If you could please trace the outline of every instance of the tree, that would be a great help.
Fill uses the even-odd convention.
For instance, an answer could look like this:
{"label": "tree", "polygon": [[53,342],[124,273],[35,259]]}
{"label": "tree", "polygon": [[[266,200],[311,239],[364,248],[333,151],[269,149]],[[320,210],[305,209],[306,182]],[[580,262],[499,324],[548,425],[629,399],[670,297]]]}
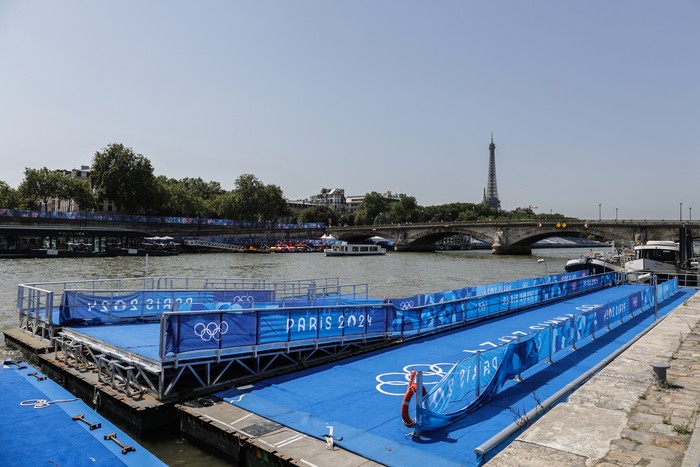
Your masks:
{"label": "tree", "polygon": [[238,219],[256,221],[260,216],[260,210],[262,202],[264,184],[252,174],[243,174],[238,177],[235,182],[235,188],[233,191],[234,211]]}
{"label": "tree", "polygon": [[355,221],[356,225],[374,225],[377,221],[381,221],[383,218],[377,219],[377,218],[381,213],[385,213],[388,209],[388,201],[380,194],[376,192],[372,192],[366,194],[355,215]]}
{"label": "tree", "polygon": [[265,220],[271,221],[282,218],[287,217],[291,215],[291,209],[285,199],[282,191],[280,187],[271,183],[270,185],[264,185],[261,195],[260,215],[264,221]]}
{"label": "tree", "polygon": [[20,202],[20,196],[18,191],[9,186],[6,182],[0,180],[0,208],[13,209],[19,208]]}
{"label": "tree", "polygon": [[38,169],[25,168],[25,177],[18,189],[23,197],[31,203],[38,201],[44,204],[44,209],[48,211],[48,203],[51,198],[60,198],[63,193],[66,177],[62,174],[56,171],[52,171],[45,167]]}
{"label": "tree", "polygon": [[235,182],[235,187],[230,196],[218,197],[216,204],[218,210],[229,213],[229,218],[253,221],[264,220],[273,220],[289,216],[291,212],[280,188],[276,185],[266,185],[251,174],[242,174]]}
{"label": "tree", "polygon": [[172,179],[168,179],[163,176],[156,177],[157,193],[157,214],[167,216],[190,217],[195,217],[206,216],[209,211],[208,202],[200,196],[198,192],[191,189],[183,182]]}
{"label": "tree", "polygon": [[93,211],[97,206],[97,200],[88,180],[68,177],[64,177],[63,190],[61,197],[65,199],[72,199],[76,204],[79,211]]}
{"label": "tree", "polygon": [[226,192],[221,187],[219,182],[214,181],[206,182],[199,177],[195,178],[184,178],[180,180],[181,184],[193,192],[198,196],[205,200],[211,200],[215,197]]}
{"label": "tree", "polygon": [[216,217],[224,219],[237,219],[237,214],[235,210],[235,201],[236,195],[232,192],[226,192],[214,197],[211,202],[210,205],[211,210]]}
{"label": "tree", "polygon": [[411,196],[402,196],[398,202],[392,203],[389,207],[390,212],[389,216],[391,222],[397,223],[416,222],[420,220],[420,210],[415,197]]}
{"label": "tree", "polygon": [[93,160],[91,172],[91,183],[101,196],[112,201],[120,211],[125,211],[129,213],[135,213],[153,208],[156,193],[155,186],[155,178],[153,174],[153,168],[149,160],[142,155],[134,153],[132,149],[117,143],[109,145],[101,151],[96,152]]}
{"label": "tree", "polygon": [[333,225],[338,225],[338,213],[328,206],[322,205],[316,205],[303,210],[298,215],[299,223],[309,223],[313,222],[320,223],[327,223],[330,218]]}

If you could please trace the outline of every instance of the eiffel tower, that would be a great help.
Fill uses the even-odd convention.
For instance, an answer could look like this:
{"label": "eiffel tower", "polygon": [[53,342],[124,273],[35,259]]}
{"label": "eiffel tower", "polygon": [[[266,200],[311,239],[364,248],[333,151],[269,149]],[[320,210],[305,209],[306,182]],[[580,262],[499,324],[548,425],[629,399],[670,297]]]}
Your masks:
{"label": "eiffel tower", "polygon": [[501,210],[501,204],[498,195],[496,176],[495,153],[495,145],[493,141],[493,132],[491,135],[491,142],[489,146],[489,154],[490,152],[489,161],[488,182],[484,194],[484,204],[488,205],[491,209]]}

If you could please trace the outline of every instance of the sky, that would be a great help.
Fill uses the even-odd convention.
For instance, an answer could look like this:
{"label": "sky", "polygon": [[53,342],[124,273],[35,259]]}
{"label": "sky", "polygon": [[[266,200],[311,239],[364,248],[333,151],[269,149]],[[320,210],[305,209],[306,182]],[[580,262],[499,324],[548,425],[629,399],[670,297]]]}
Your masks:
{"label": "sky", "polygon": [[123,144],[151,160],[155,174],[171,178],[200,177],[231,190],[240,174],[254,174],[262,183],[278,185],[288,199],[305,199],[325,188],[344,188],[346,196],[389,191],[414,196],[420,205],[481,202],[487,182],[491,133],[496,147],[497,188],[503,210],[532,206],[536,213],[559,213],[584,219],[685,219],[700,216],[700,1],[631,0],[428,1],[398,0],[198,1],[0,0],[0,180],[16,188],[23,180],[25,168],[73,169],[91,163],[95,153],[113,142]]}

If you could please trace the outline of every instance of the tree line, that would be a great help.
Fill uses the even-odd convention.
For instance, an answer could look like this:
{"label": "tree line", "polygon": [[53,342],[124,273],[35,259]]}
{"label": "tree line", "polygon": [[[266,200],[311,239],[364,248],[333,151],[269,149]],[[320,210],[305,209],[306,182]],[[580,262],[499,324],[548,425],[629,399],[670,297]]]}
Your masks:
{"label": "tree line", "polygon": [[334,225],[372,225],[397,223],[447,222],[497,219],[510,219],[544,217],[564,217],[560,215],[536,215],[529,209],[506,211],[491,209],[484,203],[455,203],[425,207],[418,205],[414,196],[401,196],[398,202],[390,202],[377,192],[367,193],[357,211],[351,214],[339,213],[327,206],[313,206],[294,214],[285,199],[281,188],[273,184],[265,184],[252,174],[242,174],[234,181],[234,190],[228,191],[222,188],[219,182],[187,177],[178,180],[156,175],[149,159],[122,144],[114,143],[95,153],[88,180],[65,176],[62,172],[45,168],[26,168],[23,180],[16,190],[0,180],[0,208],[48,210],[51,199],[73,200],[81,211],[95,211],[107,199],[114,204],[116,212],[127,214],[144,214],[158,216],[217,218],[254,221],[322,222]]}

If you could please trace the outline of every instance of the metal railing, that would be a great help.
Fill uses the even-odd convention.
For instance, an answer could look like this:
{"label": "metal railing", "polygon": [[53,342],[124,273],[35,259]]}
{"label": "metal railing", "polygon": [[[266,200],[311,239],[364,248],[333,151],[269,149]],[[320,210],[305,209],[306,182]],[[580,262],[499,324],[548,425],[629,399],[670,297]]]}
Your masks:
{"label": "metal railing", "polygon": [[[478,408],[496,393],[505,380],[521,377],[522,372],[543,361],[551,364],[554,355],[567,349],[575,351],[578,343],[584,339],[591,340],[619,325],[647,311],[656,310],[657,304],[674,295],[679,290],[676,280],[650,287],[643,292],[636,292],[604,304],[594,306],[575,315],[555,319],[541,325],[541,329],[526,335],[518,336],[510,341],[471,355],[456,363],[445,376],[424,395],[421,387],[417,387],[415,405],[419,415],[416,419],[416,434],[445,426]],[[507,357],[509,346],[514,346],[513,356]],[[499,366],[497,370],[492,363],[497,361]],[[437,418],[428,414],[441,414]],[[426,414],[425,424],[421,421]]]}
{"label": "metal railing", "polygon": [[[353,299],[368,299],[368,284],[340,285],[338,278],[328,278],[272,281],[263,279],[233,278],[213,277],[209,278],[191,277],[143,277],[141,278],[123,278],[88,280],[76,280],[26,283],[18,285],[17,302],[20,329],[39,338],[51,341],[61,327],[60,318],[61,303],[65,292],[75,292],[88,293],[96,297],[105,297],[100,305],[111,306],[118,300],[116,296],[147,291],[161,291],[165,292],[188,291],[263,290],[271,290],[277,300],[285,300],[303,297],[307,298],[334,294],[339,296],[343,295]],[[144,313],[135,313],[136,318]]]}
{"label": "metal railing", "polygon": [[19,317],[19,325],[20,329],[33,335],[50,341],[54,336],[54,331],[53,312],[57,309],[54,305],[54,292],[46,289],[34,286],[21,286],[18,290],[17,306]]}

